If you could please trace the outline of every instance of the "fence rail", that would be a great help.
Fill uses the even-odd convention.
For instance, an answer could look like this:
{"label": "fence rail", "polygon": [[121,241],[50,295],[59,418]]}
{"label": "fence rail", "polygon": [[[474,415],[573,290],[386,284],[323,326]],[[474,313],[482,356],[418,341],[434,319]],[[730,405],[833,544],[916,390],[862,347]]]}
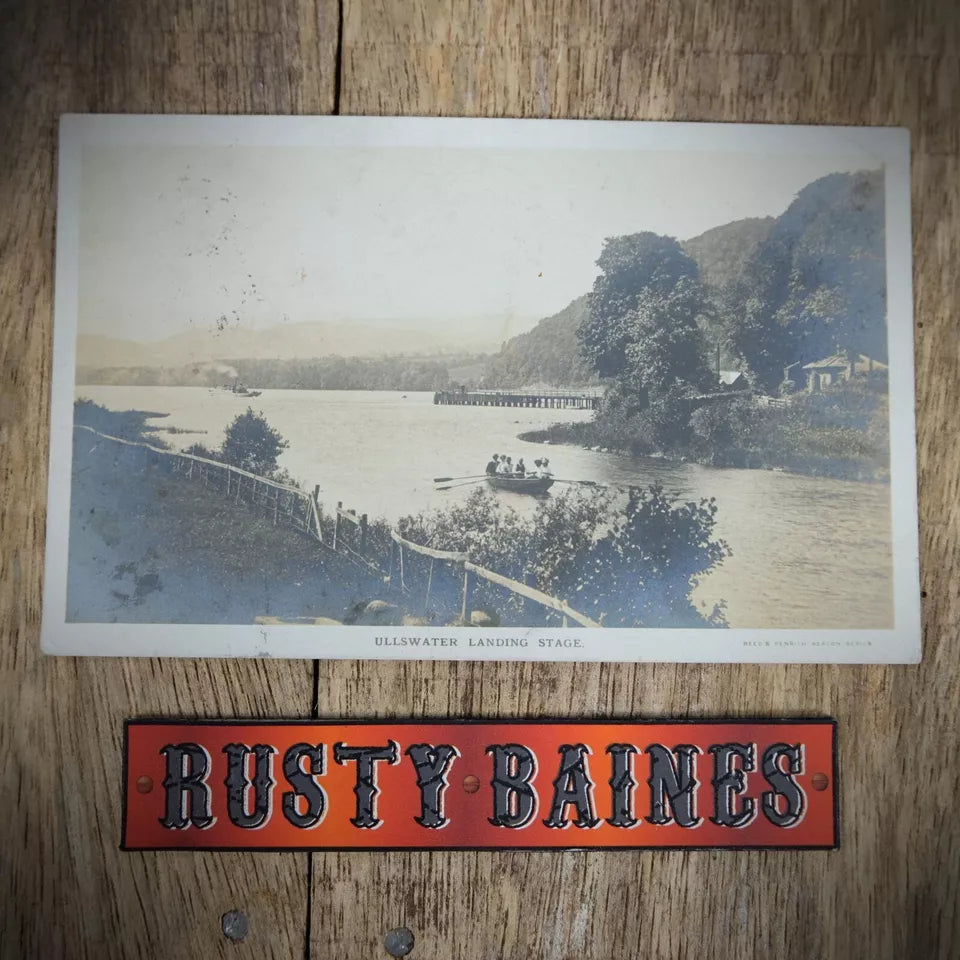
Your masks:
{"label": "fence rail", "polygon": [[[400,549],[399,569],[402,589],[405,589],[403,561],[403,549],[408,549],[431,559],[426,588],[428,599],[433,577],[433,562],[437,560],[463,565],[461,617],[466,619],[470,588],[469,577],[471,573],[562,615],[565,627],[570,619],[581,625],[589,627],[601,627],[600,623],[573,609],[565,602],[528,585],[485,568],[471,561],[466,553],[439,550],[412,542],[393,531],[392,540]],[[393,565],[391,561],[390,577],[393,572]]]}
{"label": "fence rail", "polygon": [[75,428],[129,448],[138,448],[156,456],[169,458],[172,472],[183,474],[190,480],[196,480],[208,487],[213,486],[221,490],[227,498],[233,497],[235,503],[250,503],[271,512],[274,526],[283,521],[307,533],[323,545],[324,540],[316,498],[299,488],[263,477],[239,467],[194,454],[164,449],[142,441],[133,441],[103,433],[85,425],[76,424]]}
{"label": "fence rail", "polygon": [[[332,544],[324,538],[318,501],[319,486],[310,494],[296,487],[266,478],[232,465],[194,454],[164,449],[142,441],[133,441],[103,433],[85,425],[75,424],[75,429],[87,431],[97,437],[132,448],[138,448],[158,457],[170,458],[171,471],[219,489],[236,503],[250,503],[271,512],[274,526],[282,520],[313,537],[318,543],[344,557],[369,573],[383,576],[382,566],[367,556],[370,542],[368,516],[343,507],[342,501],[338,502],[333,517]],[[474,563],[466,552],[441,550],[416,543],[391,530],[386,582],[393,589],[396,572],[400,593],[410,593],[404,561],[405,549],[430,559],[424,598],[424,610],[428,607],[434,579],[434,565],[437,561],[454,564],[461,568],[460,613],[463,620],[467,619],[470,594],[470,575],[483,579],[561,615],[565,627],[570,620],[587,627],[599,627],[603,625],[572,608],[564,601],[543,592],[528,584],[520,582]],[[356,529],[355,543],[347,543],[345,523]]]}

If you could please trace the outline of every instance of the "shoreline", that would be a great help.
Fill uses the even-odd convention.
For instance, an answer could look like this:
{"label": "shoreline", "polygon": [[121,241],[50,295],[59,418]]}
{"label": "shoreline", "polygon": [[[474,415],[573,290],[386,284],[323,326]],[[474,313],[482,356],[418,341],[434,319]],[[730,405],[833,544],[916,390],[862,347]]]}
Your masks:
{"label": "shoreline", "polygon": [[641,452],[611,443],[591,442],[602,439],[590,435],[596,422],[588,421],[583,423],[559,423],[544,429],[520,432],[517,436],[517,440],[549,446],[571,446],[598,452],[615,453],[631,457],[650,459],[676,464],[694,463],[711,469],[722,470],[740,469],[787,473],[793,475],[889,486],[889,469],[853,460],[845,461],[822,457],[814,464],[765,461],[759,454],[743,457],[741,462],[716,462],[694,452],[684,457],[658,450]]}

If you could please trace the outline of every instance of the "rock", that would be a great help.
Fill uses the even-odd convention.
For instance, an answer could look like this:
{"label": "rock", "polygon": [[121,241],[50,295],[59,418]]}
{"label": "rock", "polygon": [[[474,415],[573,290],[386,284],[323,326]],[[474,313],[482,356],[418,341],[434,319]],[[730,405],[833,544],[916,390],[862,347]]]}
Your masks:
{"label": "rock", "polygon": [[472,610],[469,616],[469,622],[471,626],[484,627],[495,627],[500,625],[499,620],[495,615],[483,610]]}
{"label": "rock", "polygon": [[373,625],[377,626],[392,625],[398,625],[402,624],[403,614],[399,607],[386,601],[380,600],[371,600],[365,607],[355,623],[362,625]]}
{"label": "rock", "polygon": [[402,626],[428,626],[430,622],[429,618],[404,615],[402,619]]}

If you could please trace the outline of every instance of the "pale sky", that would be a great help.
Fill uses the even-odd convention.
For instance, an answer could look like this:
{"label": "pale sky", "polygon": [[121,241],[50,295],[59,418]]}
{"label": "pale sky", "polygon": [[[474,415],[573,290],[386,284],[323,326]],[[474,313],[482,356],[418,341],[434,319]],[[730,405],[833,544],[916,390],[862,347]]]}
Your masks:
{"label": "pale sky", "polygon": [[801,155],[672,153],[619,150],[196,146],[86,146],[83,150],[81,214],[79,332],[151,341],[189,330],[214,330],[219,316],[258,330],[283,322],[364,320],[435,330],[485,317],[523,329],[589,290],[597,271],[595,263],[605,237],[648,230],[686,239],[735,219],[781,214],[801,187],[828,172],[863,169],[864,158]]}

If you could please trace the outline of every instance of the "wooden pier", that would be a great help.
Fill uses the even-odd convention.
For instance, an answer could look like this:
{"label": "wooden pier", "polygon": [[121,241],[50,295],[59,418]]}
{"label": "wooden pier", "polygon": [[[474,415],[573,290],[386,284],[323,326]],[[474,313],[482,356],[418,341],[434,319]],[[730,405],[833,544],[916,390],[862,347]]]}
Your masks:
{"label": "wooden pier", "polygon": [[455,405],[543,408],[596,409],[604,392],[599,389],[587,391],[561,391],[483,390],[468,390],[464,389],[435,391],[433,403],[440,405]]}

